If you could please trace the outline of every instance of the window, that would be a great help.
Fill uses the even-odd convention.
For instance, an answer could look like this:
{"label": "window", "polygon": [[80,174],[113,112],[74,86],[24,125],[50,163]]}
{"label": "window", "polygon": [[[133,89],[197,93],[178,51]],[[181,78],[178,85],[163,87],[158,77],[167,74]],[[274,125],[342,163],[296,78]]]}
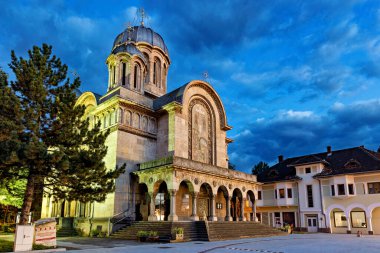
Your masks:
{"label": "window", "polygon": [[308,207],[314,207],[313,198],[313,196],[312,185],[307,185],[307,193]]}
{"label": "window", "polygon": [[114,66],[112,67],[113,79],[112,84],[115,84],[116,82],[116,67]]}
{"label": "window", "polygon": [[279,194],[280,198],[285,198],[285,190],[283,189],[279,189]]}
{"label": "window", "polygon": [[305,169],[305,173],[307,174],[311,173],[311,169],[312,168],[308,167],[306,168]]}
{"label": "window", "polygon": [[333,185],[331,185],[331,196],[335,196],[335,186]]}
{"label": "window", "polygon": [[292,198],[292,189],[291,188],[287,188],[287,198]]}
{"label": "window", "polygon": [[365,228],[367,227],[366,220],[365,212],[363,211],[351,211],[351,223],[353,228]]}
{"label": "window", "polygon": [[353,184],[348,184],[348,189],[349,195],[354,195],[354,189]]}
{"label": "window", "polygon": [[122,85],[124,86],[126,83],[126,64],[124,61],[122,64]]}
{"label": "window", "polygon": [[277,198],[277,189],[275,189],[274,191],[275,197],[276,200]]}
{"label": "window", "polygon": [[133,87],[134,89],[138,89],[139,88],[140,78],[140,68],[138,64],[135,64],[134,71],[134,81],[133,85],[134,83]]}
{"label": "window", "polygon": [[380,182],[375,182],[371,183],[368,183],[368,194],[376,194],[380,193]]}
{"label": "window", "polygon": [[337,185],[338,189],[338,195],[345,195],[345,185],[343,184],[339,184]]}
{"label": "window", "polygon": [[183,194],[182,199],[182,204],[181,209],[184,210],[188,210],[189,208],[189,194]]}
{"label": "window", "polygon": [[154,62],[153,69],[153,82],[157,87],[161,87],[161,63],[159,59],[157,57]]}
{"label": "window", "polygon": [[347,227],[347,219],[345,213],[341,211],[338,211],[333,213],[334,215],[334,223],[335,227]]}
{"label": "window", "polygon": [[260,191],[258,191],[258,200],[262,200],[262,192]]}

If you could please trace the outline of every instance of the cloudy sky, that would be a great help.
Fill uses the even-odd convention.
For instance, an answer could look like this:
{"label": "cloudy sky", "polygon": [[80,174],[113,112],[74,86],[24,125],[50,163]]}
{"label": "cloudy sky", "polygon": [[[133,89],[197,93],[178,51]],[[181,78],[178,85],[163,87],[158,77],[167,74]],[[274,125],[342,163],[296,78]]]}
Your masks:
{"label": "cloudy sky", "polygon": [[246,0],[201,0],[181,1],[175,0],[73,1],[16,1],[0,0],[0,67],[9,73],[10,50],[14,49],[18,55],[22,55],[34,45],[40,45],[44,42],[53,45],[54,52],[74,71],[80,75],[82,82],[81,91],[89,90],[103,94],[107,87],[107,72],[105,61],[110,52],[114,38],[124,29],[129,21],[134,23],[137,8],[144,7],[149,17],[145,24],[162,35],[168,47],[172,63],[169,70],[168,87],[171,90],[193,79],[202,79],[205,71],[209,73],[208,80],[219,93],[226,108],[229,123],[233,128],[228,135],[236,141],[229,148],[230,159],[239,170],[248,171],[260,160],[273,164],[279,154],[289,157],[315,152],[323,152],[329,144],[335,149],[364,145],[371,149],[377,149],[380,143],[380,1],[328,0],[288,1]]}

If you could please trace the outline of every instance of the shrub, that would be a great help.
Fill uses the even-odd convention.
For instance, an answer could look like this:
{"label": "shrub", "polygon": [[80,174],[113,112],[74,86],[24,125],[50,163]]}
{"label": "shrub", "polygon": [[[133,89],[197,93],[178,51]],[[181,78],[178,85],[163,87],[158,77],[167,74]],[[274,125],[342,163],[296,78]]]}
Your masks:
{"label": "shrub", "polygon": [[174,229],[173,227],[172,233],[177,234],[184,234],[184,229],[181,227],[175,227]]}
{"label": "shrub", "polygon": [[149,236],[149,233],[150,232],[141,230],[137,232],[137,237],[145,237]]}
{"label": "shrub", "polygon": [[90,236],[93,237],[97,237],[100,233],[101,232],[95,229],[91,231]]}
{"label": "shrub", "polygon": [[150,231],[149,234],[149,236],[154,237],[158,236],[158,232],[156,231]]}

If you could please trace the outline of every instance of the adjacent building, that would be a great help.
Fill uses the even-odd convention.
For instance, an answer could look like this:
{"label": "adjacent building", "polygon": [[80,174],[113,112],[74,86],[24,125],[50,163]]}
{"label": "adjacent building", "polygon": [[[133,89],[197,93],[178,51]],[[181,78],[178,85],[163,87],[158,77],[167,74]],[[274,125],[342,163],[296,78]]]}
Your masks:
{"label": "adjacent building", "polygon": [[304,231],[312,232],[353,233],[361,232],[365,234],[380,234],[380,153],[369,150],[363,146],[339,150],[333,150],[328,146],[326,152],[285,159],[280,155],[278,163],[258,175],[258,181],[263,184],[259,187],[257,205],[257,216],[260,221],[271,226],[282,226],[287,223]]}

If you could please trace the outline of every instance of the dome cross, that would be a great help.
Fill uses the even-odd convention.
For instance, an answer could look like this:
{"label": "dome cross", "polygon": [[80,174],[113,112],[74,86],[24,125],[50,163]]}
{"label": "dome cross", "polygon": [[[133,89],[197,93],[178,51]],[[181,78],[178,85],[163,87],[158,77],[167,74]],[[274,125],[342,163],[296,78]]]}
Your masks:
{"label": "dome cross", "polygon": [[141,17],[141,26],[144,26],[144,18],[148,17],[147,16],[145,12],[144,8],[139,8],[138,11],[138,13]]}

